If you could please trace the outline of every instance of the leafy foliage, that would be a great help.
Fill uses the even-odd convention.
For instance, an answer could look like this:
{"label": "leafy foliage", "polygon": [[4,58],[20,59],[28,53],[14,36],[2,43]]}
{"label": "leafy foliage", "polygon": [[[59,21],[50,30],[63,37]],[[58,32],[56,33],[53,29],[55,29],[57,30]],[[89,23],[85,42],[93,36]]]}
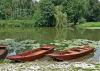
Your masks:
{"label": "leafy foliage", "polygon": [[65,1],[63,0],[51,0],[54,5],[56,6],[60,5]]}
{"label": "leafy foliage", "polygon": [[7,19],[28,19],[32,17],[33,4],[32,0],[1,0],[0,3],[0,16],[1,14],[0,18],[2,19],[6,18]]}
{"label": "leafy foliage", "polygon": [[0,19],[3,20],[33,20],[33,24],[34,26],[43,27],[43,26],[48,27],[52,27],[56,26],[65,27],[66,25],[69,26],[69,25],[72,26],[77,25],[77,23],[82,22],[86,20],[87,21],[100,21],[100,2],[97,0],[41,0],[37,3],[36,3],[31,0],[1,0],[0,3]]}
{"label": "leafy foliage", "polygon": [[7,45],[7,47],[8,45],[9,55],[15,52],[16,53],[20,53],[24,51],[34,49],[40,46],[41,45],[34,40],[24,40],[19,42],[13,39],[6,39],[4,40],[0,40],[0,44]]}
{"label": "leafy foliage", "polygon": [[85,0],[80,1],[82,0],[65,0],[62,5],[63,5],[64,9],[64,10],[67,14],[69,21],[69,22],[74,23],[75,26],[76,24],[81,17],[84,17],[84,15],[86,11],[87,7],[86,9],[87,3],[87,1]]}
{"label": "leafy foliage", "polygon": [[56,6],[55,8],[54,15],[56,22],[56,27],[61,27],[68,26],[67,21],[67,17],[66,13],[61,12],[63,11],[63,10],[62,6]]}
{"label": "leafy foliage", "polygon": [[37,8],[35,12],[33,17],[35,21],[35,26],[46,26],[47,27],[54,26],[54,22],[53,24],[54,20],[53,22],[54,19],[53,14],[53,10],[54,6],[51,1],[47,0],[41,0],[37,6]]}
{"label": "leafy foliage", "polygon": [[0,20],[0,27],[19,27],[23,28],[28,27],[33,27],[34,25],[34,21],[32,20]]}
{"label": "leafy foliage", "polygon": [[100,2],[97,1],[99,0],[89,0],[89,4],[87,12],[85,18],[88,19],[86,20],[91,22],[92,21],[100,21]]}

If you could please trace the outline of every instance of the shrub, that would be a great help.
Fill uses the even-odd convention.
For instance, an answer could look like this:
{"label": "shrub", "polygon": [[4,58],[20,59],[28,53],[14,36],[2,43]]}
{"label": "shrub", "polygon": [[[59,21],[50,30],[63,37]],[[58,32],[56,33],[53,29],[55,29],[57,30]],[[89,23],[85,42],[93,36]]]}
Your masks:
{"label": "shrub", "polygon": [[35,11],[33,18],[35,22],[35,26],[37,26],[44,27],[42,26],[46,27],[49,27],[54,26],[54,22],[53,19],[54,21],[53,11],[54,7],[53,3],[49,0],[42,0],[38,3],[37,8]]}
{"label": "shrub", "polygon": [[82,19],[81,17],[78,21],[79,24],[82,24],[86,22],[86,19],[82,17]]}
{"label": "shrub", "polygon": [[34,21],[32,20],[1,20],[0,23],[0,27],[33,27],[34,25]]}

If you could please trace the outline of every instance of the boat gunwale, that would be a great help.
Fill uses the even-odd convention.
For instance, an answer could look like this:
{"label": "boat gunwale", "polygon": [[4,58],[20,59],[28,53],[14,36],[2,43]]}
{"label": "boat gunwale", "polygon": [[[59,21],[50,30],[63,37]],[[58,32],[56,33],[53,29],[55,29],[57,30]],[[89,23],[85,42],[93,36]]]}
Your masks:
{"label": "boat gunwale", "polygon": [[[42,47],[35,49],[28,51],[24,52],[20,54],[15,55],[6,57],[6,59],[15,60],[23,61],[25,59],[27,61],[31,61],[31,60],[27,60],[27,58],[31,58],[32,59],[32,58],[35,59],[40,57],[38,56],[42,57],[40,56],[47,55],[45,54],[50,52],[55,48],[52,46],[48,46],[51,47],[47,49],[49,50],[43,48],[41,48],[45,46],[42,46]],[[34,53],[38,51],[42,51],[40,50],[44,50],[46,51],[40,54],[35,55],[31,56],[33,55],[30,56],[28,55]],[[25,56],[21,55],[25,53],[27,53],[29,54],[25,55],[23,55]],[[29,52],[30,53],[28,53],[28,52]]]}
{"label": "boat gunwale", "polygon": [[[84,50],[79,51],[81,52],[74,52],[67,54],[66,52],[71,50],[69,49],[59,52],[55,52],[50,54],[48,54],[48,56],[53,57],[58,57],[62,56],[62,57],[66,56],[70,56],[74,55],[72,56],[77,55],[89,52],[95,49],[92,47],[85,47],[86,48],[88,48]],[[77,47],[80,49],[81,48],[82,50],[82,48],[82,47]],[[78,49],[76,48],[70,48],[73,49]],[[83,47],[83,49],[85,48]]]}

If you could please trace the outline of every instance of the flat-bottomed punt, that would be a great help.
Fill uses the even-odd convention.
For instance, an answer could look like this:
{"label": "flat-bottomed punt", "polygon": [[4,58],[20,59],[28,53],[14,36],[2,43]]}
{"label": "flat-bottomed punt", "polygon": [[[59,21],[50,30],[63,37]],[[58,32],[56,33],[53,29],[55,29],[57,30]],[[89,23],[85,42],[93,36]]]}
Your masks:
{"label": "flat-bottomed punt", "polygon": [[47,55],[57,60],[70,60],[81,57],[93,52],[95,49],[89,46],[85,45],[85,46],[75,48],[71,48],[63,51],[57,52],[55,52]]}
{"label": "flat-bottomed punt", "polygon": [[52,53],[54,50],[54,46],[50,45],[45,45],[39,48],[28,51],[24,52],[20,54],[15,55],[6,57],[8,59],[16,61],[31,61],[42,58],[43,57],[47,54]]}

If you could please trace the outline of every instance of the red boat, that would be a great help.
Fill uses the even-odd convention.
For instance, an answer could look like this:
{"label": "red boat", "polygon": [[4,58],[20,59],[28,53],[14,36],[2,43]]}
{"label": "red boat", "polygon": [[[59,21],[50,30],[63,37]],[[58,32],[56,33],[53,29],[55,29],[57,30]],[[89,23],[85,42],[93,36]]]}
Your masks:
{"label": "red boat", "polygon": [[6,57],[8,52],[6,48],[8,46],[2,45],[0,45],[0,59],[5,59],[5,57]]}
{"label": "red boat", "polygon": [[39,48],[28,51],[27,51],[23,53],[12,56],[5,57],[8,59],[16,61],[31,61],[44,57],[46,54],[51,53],[55,50],[53,50],[54,48],[54,46],[49,45],[45,45]]}
{"label": "red boat", "polygon": [[7,50],[1,49],[0,50],[0,59],[5,59],[5,58],[7,55]]}
{"label": "red boat", "polygon": [[6,49],[8,47],[5,45],[0,45],[0,49]]}
{"label": "red boat", "polygon": [[81,57],[86,55],[94,51],[95,49],[89,46],[82,46],[84,47],[80,47],[68,49],[63,51],[57,52],[55,52],[47,55],[57,60],[69,60]]}

